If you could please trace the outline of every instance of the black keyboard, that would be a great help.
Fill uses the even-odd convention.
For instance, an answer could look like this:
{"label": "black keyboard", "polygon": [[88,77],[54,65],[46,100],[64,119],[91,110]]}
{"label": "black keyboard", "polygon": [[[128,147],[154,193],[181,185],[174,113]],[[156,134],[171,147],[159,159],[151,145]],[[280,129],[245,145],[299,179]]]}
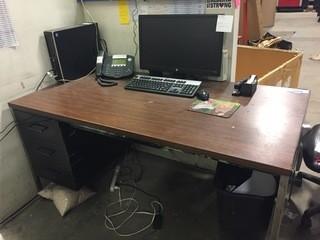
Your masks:
{"label": "black keyboard", "polygon": [[201,85],[201,81],[189,80],[169,78],[140,75],[136,75],[125,87],[125,89],[132,90],[142,91],[156,93],[170,95],[185,97],[193,97]]}

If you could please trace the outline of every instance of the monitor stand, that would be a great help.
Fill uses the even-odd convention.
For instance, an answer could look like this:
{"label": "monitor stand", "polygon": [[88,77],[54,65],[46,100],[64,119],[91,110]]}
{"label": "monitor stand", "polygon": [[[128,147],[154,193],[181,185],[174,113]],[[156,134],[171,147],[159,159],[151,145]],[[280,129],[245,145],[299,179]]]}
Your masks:
{"label": "monitor stand", "polygon": [[163,73],[159,71],[154,71],[150,70],[149,73],[149,75],[159,77],[163,77]]}
{"label": "monitor stand", "polygon": [[149,74],[149,75],[159,77],[165,77],[179,79],[197,79],[192,75],[188,75],[184,73],[178,72],[165,72],[165,73],[158,71],[151,71],[150,69]]}
{"label": "monitor stand", "polygon": [[169,73],[168,76],[169,78],[182,79],[188,79],[186,80],[190,79],[188,80],[192,79],[196,80],[200,77],[199,76],[197,77],[196,75],[192,74],[188,74],[180,72],[172,72],[174,73]]}

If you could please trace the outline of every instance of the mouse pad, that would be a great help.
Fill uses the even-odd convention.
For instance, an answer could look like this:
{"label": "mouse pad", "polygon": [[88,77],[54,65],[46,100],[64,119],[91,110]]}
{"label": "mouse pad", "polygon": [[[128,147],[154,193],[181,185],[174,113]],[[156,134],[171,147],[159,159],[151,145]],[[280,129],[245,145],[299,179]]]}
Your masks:
{"label": "mouse pad", "polygon": [[232,116],[234,112],[236,112],[240,105],[239,103],[221,100],[210,99],[206,101],[196,100],[194,101],[189,109],[189,110],[193,111],[212,115],[221,117],[228,118]]}

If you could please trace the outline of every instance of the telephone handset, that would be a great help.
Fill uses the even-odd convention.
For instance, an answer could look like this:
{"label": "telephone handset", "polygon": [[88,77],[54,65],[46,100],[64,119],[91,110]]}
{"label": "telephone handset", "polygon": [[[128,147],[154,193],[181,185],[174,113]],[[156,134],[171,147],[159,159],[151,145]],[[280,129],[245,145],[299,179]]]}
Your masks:
{"label": "telephone handset", "polygon": [[114,81],[110,80],[111,79],[118,79],[128,77],[132,75],[133,75],[134,69],[134,57],[125,54],[108,56],[104,51],[99,51],[99,53],[97,57],[96,68],[96,74],[98,83],[103,86],[112,86],[118,84]]}

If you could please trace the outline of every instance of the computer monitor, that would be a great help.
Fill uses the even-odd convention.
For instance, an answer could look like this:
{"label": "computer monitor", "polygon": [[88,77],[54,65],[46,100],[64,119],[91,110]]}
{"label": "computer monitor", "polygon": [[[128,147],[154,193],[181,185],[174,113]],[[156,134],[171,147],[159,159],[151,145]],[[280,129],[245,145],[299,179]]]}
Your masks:
{"label": "computer monitor", "polygon": [[139,15],[139,33],[140,55],[140,68],[156,72],[178,73],[190,75],[220,76],[221,68],[223,45],[223,32],[216,32],[217,15],[209,14],[187,14],[189,15],[180,14],[178,15]]}

